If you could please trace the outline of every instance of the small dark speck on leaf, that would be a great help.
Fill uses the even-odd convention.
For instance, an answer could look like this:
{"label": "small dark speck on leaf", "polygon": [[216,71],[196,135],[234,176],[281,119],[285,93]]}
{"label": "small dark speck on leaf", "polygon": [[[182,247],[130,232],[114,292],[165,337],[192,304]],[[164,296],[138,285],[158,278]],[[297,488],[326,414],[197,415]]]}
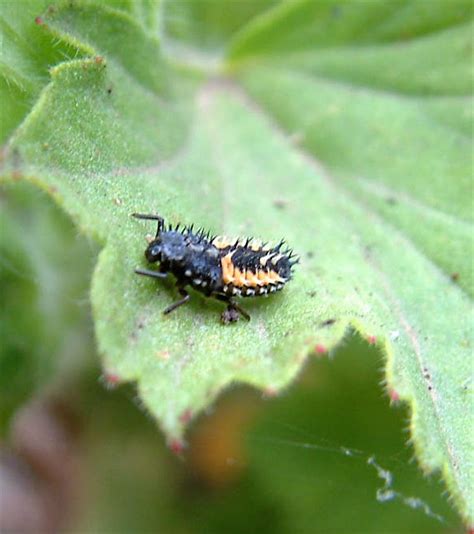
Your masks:
{"label": "small dark speck on leaf", "polygon": [[281,210],[285,209],[288,205],[288,201],[283,199],[275,199],[273,202],[274,207]]}
{"label": "small dark speck on leaf", "polygon": [[333,19],[337,19],[341,17],[342,13],[342,9],[340,6],[336,5],[334,5],[331,9],[331,16]]}
{"label": "small dark speck on leaf", "polygon": [[325,327],[333,325],[333,324],[338,320],[334,318],[330,318],[323,321],[320,326],[323,327]]}
{"label": "small dark speck on leaf", "polygon": [[111,94],[113,90],[112,87],[108,87],[110,88],[107,88],[107,93],[110,95]]}
{"label": "small dark speck on leaf", "polygon": [[370,245],[366,245],[364,248],[364,254],[365,258],[370,258],[372,254],[372,246]]}
{"label": "small dark speck on leaf", "polygon": [[450,277],[453,282],[457,282],[459,280],[460,276],[458,272],[455,272],[451,273]]}
{"label": "small dark speck on leaf", "polygon": [[308,291],[307,294],[310,298],[314,298],[316,295],[317,294],[316,291]]}
{"label": "small dark speck on leaf", "polygon": [[398,203],[396,198],[389,196],[391,197],[387,197],[386,200],[387,204],[392,205],[392,206],[397,204]]}
{"label": "small dark speck on leaf", "polygon": [[314,256],[314,252],[310,251],[308,251],[307,254],[306,253],[308,259],[312,259]]}

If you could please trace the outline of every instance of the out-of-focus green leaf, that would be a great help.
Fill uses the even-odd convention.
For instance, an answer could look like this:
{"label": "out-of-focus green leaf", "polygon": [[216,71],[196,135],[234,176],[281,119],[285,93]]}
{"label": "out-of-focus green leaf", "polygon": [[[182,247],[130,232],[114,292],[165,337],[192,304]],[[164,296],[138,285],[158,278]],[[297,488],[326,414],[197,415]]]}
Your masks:
{"label": "out-of-focus green leaf", "polygon": [[[441,494],[439,481],[425,477],[410,460],[412,452],[405,446],[406,434],[400,429],[406,422],[406,410],[390,407],[387,397],[380,395],[378,362],[380,352],[349,335],[331,359],[323,358],[307,366],[292,389],[277,399],[265,400],[247,388],[236,388],[221,397],[212,413],[202,417],[190,432],[190,443],[181,462],[172,462],[152,424],[137,411],[129,399],[132,392],[128,389],[106,394],[97,386],[94,375],[75,387],[80,391],[85,425],[82,441],[86,452],[81,465],[83,492],[80,508],[84,511],[70,527],[70,531],[111,531],[118,533],[153,531],[192,533],[251,532],[272,533],[344,531],[350,523],[352,531],[377,534],[381,532],[426,533],[462,532],[458,519]],[[393,494],[380,494],[377,501],[377,490],[385,484],[367,461],[372,455],[392,479]],[[235,432],[235,425],[244,416],[246,424]],[[249,418],[244,414],[249,411],[254,414]]]}
{"label": "out-of-focus green leaf", "polygon": [[0,427],[4,428],[17,406],[36,393],[83,365],[80,361],[93,349],[90,340],[91,326],[88,320],[88,292],[87,285],[95,248],[78,235],[71,223],[46,196],[27,184],[17,184],[2,188],[0,194],[0,290],[2,297],[2,305],[0,309],[0,402],[1,408]]}

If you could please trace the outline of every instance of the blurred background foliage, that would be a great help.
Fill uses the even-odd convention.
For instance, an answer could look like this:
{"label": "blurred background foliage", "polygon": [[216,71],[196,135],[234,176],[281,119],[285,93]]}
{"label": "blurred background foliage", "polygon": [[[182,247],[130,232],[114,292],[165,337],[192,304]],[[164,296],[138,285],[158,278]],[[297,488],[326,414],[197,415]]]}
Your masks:
{"label": "blurred background foliage", "polygon": [[[26,531],[113,532],[306,532],[345,531],[349,525],[352,532],[462,532],[461,525],[442,494],[443,487],[434,477],[424,478],[407,446],[407,411],[402,407],[390,407],[390,399],[381,386],[383,361],[377,349],[350,333],[339,350],[327,357],[313,358],[304,369],[296,385],[276,398],[237,386],[227,391],[216,405],[192,424],[187,447],[181,456],[174,456],[136,398],[133,386],[105,387],[94,351],[87,286],[98,249],[81,235],[47,196],[28,185],[15,184],[2,189],[1,276],[2,292],[1,401],[4,436],[1,470],[4,502]],[[374,467],[367,463],[370,457],[393,476],[393,498],[381,503],[376,492],[385,485]],[[416,498],[417,509],[403,502],[404,498]],[[428,515],[419,502],[420,498],[430,507]]]}

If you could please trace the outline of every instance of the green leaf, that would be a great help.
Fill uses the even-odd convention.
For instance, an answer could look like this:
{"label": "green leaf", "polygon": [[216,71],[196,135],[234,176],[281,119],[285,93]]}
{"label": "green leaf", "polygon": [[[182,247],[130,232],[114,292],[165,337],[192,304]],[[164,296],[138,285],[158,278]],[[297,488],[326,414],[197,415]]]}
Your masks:
{"label": "green leaf", "polygon": [[[473,459],[470,444],[472,309],[472,240],[470,126],[470,5],[459,2],[406,3],[396,2],[347,3],[301,1],[251,8],[245,3],[238,26],[217,23],[218,3],[208,2],[197,19],[184,3],[181,31],[174,26],[181,2],[162,6],[164,48],[172,55],[166,60],[153,30],[154,15],[141,4],[122,3],[122,9],[86,2],[63,3],[44,14],[45,29],[89,58],[67,61],[51,68],[51,81],[9,143],[4,175],[21,175],[48,189],[84,231],[95,236],[103,245],[91,288],[97,338],[106,371],[123,380],[135,380],[141,398],[170,439],[180,439],[190,415],[205,408],[225,386],[239,380],[277,393],[298,373],[308,353],[332,349],[351,325],[387,353],[387,386],[411,404],[411,438],[425,471],[441,470],[455,503],[468,522],[473,517],[471,489]],[[130,219],[134,211],[159,213],[171,222],[198,223],[217,233],[258,236],[276,241],[283,236],[303,258],[294,279],[281,294],[245,303],[253,321],[225,327],[218,322],[221,306],[194,294],[191,303],[165,318],[160,312],[178,297],[170,282],[156,282],[135,276],[132,269],[144,263],[145,234],[155,231],[152,225]],[[177,61],[195,63],[195,54],[222,55],[227,35],[226,61],[221,64],[229,78],[208,80],[197,68],[176,67]],[[175,43],[181,39],[186,45],[183,52]]]}
{"label": "green leaf", "polygon": [[48,68],[62,61],[80,56],[79,52],[76,48],[56,39],[50,32],[45,31],[43,18],[40,16],[47,7],[49,11],[54,9],[47,0],[30,0],[21,3],[21,8],[17,3],[8,1],[0,3],[0,27],[1,41],[0,64],[0,96],[2,103],[0,107],[0,140],[2,144],[18,125],[23,118],[29,113],[42,88],[49,82]]}
{"label": "green leaf", "polygon": [[[82,438],[81,486],[85,495],[84,512],[70,528],[75,532],[143,532],[160,530],[164,532],[248,532],[277,533],[342,532],[350,524],[353,532],[442,533],[463,531],[460,522],[442,495],[442,485],[437,481],[423,476],[411,460],[412,451],[405,446],[406,434],[400,431],[408,414],[402,406],[392,408],[380,394],[377,348],[367,349],[365,341],[349,335],[332,358],[319,358],[307,365],[289,392],[269,402],[249,388],[234,388],[220,396],[213,411],[189,432],[190,443],[184,462],[172,462],[150,420],[142,416],[129,401],[130,389],[110,393],[100,388],[93,373],[74,389],[81,392],[79,409],[85,414]],[[372,455],[392,478],[394,495],[385,494],[388,501],[376,502],[376,491],[385,484],[367,461]],[[429,507],[428,513],[421,504],[421,500]],[[403,496],[411,497],[404,506]],[[437,522],[434,513],[444,519]],[[116,461],[126,456],[127,462]],[[160,506],[155,505],[158,494]]]}
{"label": "green leaf", "polygon": [[58,210],[48,197],[29,184],[23,183],[2,187],[0,195],[1,216],[0,221],[0,291],[3,303],[0,314],[1,336],[0,353],[0,426],[3,431],[18,406],[35,394],[53,386],[58,377],[65,379],[84,364],[83,360],[91,348],[87,341],[91,327],[88,313],[87,286],[95,247],[79,236],[68,218]]}

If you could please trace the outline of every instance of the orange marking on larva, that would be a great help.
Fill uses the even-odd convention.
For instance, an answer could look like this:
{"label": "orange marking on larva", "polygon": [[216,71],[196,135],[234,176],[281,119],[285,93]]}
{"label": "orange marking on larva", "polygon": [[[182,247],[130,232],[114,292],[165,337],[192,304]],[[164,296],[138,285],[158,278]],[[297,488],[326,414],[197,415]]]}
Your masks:
{"label": "orange marking on larva", "polygon": [[268,271],[259,270],[257,276],[259,281],[259,285],[262,286],[267,286],[271,284],[272,280],[270,276]]}
{"label": "orange marking on larva", "polygon": [[267,272],[262,270],[258,270],[257,276],[262,285],[266,283],[268,278],[268,274]]}
{"label": "orange marking on larva", "polygon": [[233,283],[234,277],[234,266],[231,259],[232,254],[231,253],[221,258],[221,262],[222,274],[224,284],[228,284]]}
{"label": "orange marking on larva", "polygon": [[224,283],[228,283],[228,279],[227,281],[228,275],[227,276],[228,264],[227,259],[226,257],[222,257],[221,259],[221,263],[222,275]]}
{"label": "orange marking on larva", "polygon": [[241,271],[238,267],[234,267],[234,276],[233,285],[237,287],[242,287],[246,285],[245,282],[245,273]]}
{"label": "orange marking on larva", "polygon": [[268,272],[268,276],[269,280],[274,281],[277,279],[278,275],[275,271],[271,270]]}
{"label": "orange marking on larva", "polygon": [[280,276],[276,271],[270,270],[268,274],[268,276],[271,282],[283,282],[286,281],[282,278]]}
{"label": "orange marking on larva", "polygon": [[245,274],[246,279],[247,283],[247,287],[255,287],[261,285],[261,283],[258,278],[256,274],[251,271],[247,271]]}

